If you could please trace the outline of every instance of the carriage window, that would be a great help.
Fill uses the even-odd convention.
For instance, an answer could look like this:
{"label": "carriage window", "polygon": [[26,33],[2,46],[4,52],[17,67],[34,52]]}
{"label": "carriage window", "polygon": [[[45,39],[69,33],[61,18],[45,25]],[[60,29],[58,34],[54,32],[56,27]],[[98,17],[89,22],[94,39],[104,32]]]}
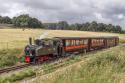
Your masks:
{"label": "carriage window", "polygon": [[99,40],[96,40],[96,44],[98,44]]}
{"label": "carriage window", "polygon": [[98,42],[99,44],[101,40],[99,38]]}
{"label": "carriage window", "polygon": [[98,40],[95,39],[96,42],[94,43],[98,44]]}
{"label": "carriage window", "polygon": [[81,40],[79,41],[80,45],[83,45],[84,40]]}
{"label": "carriage window", "polygon": [[73,40],[69,40],[71,41],[71,46],[73,46]]}
{"label": "carriage window", "polygon": [[102,42],[103,44],[103,40],[102,38]]}
{"label": "carriage window", "polygon": [[99,41],[100,45],[102,43],[102,39],[100,39]]}
{"label": "carriage window", "polygon": [[97,43],[100,44],[100,38]]}
{"label": "carriage window", "polygon": [[80,44],[79,40],[76,40],[76,45],[79,45]]}
{"label": "carriage window", "polygon": [[93,39],[92,42],[93,43],[94,43]]}
{"label": "carriage window", "polygon": [[93,38],[92,43],[95,43],[97,41],[94,39]]}
{"label": "carriage window", "polygon": [[87,45],[88,44],[88,40],[86,40],[88,39],[84,40],[84,45]]}
{"label": "carriage window", "polygon": [[70,40],[66,40],[66,46],[70,46]]}
{"label": "carriage window", "polygon": [[74,47],[76,44],[76,40],[74,40],[73,43]]}
{"label": "carriage window", "polygon": [[94,43],[95,44],[97,44],[97,40],[95,38]]}
{"label": "carriage window", "polygon": [[99,39],[98,41],[99,45],[101,43],[101,39]]}

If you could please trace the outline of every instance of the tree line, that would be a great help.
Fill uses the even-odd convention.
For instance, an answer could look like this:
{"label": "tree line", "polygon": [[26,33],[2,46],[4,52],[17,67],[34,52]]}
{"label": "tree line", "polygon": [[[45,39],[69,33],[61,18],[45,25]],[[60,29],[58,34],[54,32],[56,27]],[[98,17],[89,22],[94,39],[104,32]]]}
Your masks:
{"label": "tree line", "polygon": [[55,29],[59,30],[57,29],[64,30],[72,30],[87,31],[92,31],[101,32],[99,31],[103,32],[107,32],[120,33],[125,33],[124,29],[123,31],[121,27],[122,26],[110,24],[98,23],[95,21],[91,22],[81,23],[68,24],[68,22],[64,21],[60,21],[56,23],[43,23],[39,20],[36,18],[34,18],[30,16],[27,14],[23,14],[21,15],[20,15],[16,17],[11,18],[7,16],[2,17],[1,15],[0,18],[0,23],[3,24],[13,24],[13,26],[21,28],[26,28],[24,27],[33,28],[39,28],[50,29],[54,29],[55,31]]}
{"label": "tree line", "polygon": [[1,15],[0,18],[0,23],[3,24],[12,24],[12,19],[10,17],[6,16],[2,17]]}
{"label": "tree line", "polygon": [[83,23],[79,24],[81,23],[70,24],[70,25],[65,21],[61,21],[57,23],[48,23],[44,24],[45,28],[50,29],[55,29],[68,30],[72,30],[87,31],[102,32],[108,32],[117,33],[121,33],[125,32],[125,31],[122,30],[121,26],[117,25],[108,24],[100,23],[95,22],[97,21]]}
{"label": "tree line", "polygon": [[4,17],[0,16],[0,23],[3,24],[13,24],[13,26],[23,28],[27,27],[30,28],[42,28],[43,26],[41,21],[40,21],[36,18],[31,17],[27,14],[25,14],[15,17],[11,18],[7,16]]}

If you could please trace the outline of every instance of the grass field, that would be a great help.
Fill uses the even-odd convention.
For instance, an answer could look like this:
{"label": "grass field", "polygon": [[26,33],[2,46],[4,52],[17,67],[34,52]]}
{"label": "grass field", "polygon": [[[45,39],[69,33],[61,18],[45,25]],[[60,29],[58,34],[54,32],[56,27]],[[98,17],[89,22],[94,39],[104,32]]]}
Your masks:
{"label": "grass field", "polygon": [[119,46],[114,48],[113,48],[103,51],[95,53],[97,54],[93,54],[87,55],[89,56],[85,58],[80,61],[66,67],[65,67],[58,69],[54,72],[44,75],[38,77],[33,81],[32,82],[30,81],[29,83],[124,83],[125,81],[125,46]]}
{"label": "grass field", "polygon": [[[114,80],[116,77],[116,81],[120,82],[122,78],[124,82],[124,78],[121,77],[124,76],[125,76],[123,72],[124,72],[124,55],[125,57],[124,53],[125,47],[117,47],[109,50],[109,51],[107,50],[103,52],[100,52],[96,54],[92,55],[94,57],[88,57],[89,61],[83,61],[83,63],[85,62],[85,64],[84,64],[80,63],[72,67],[68,68],[70,70],[67,70],[61,73],[55,73],[48,75],[49,79],[50,80],[45,80],[46,76],[44,78],[42,75],[41,80],[44,83],[49,83],[50,81],[53,83],[64,83],[63,79],[64,80],[68,80],[67,83],[82,83],[82,81],[85,81],[85,83],[103,83],[107,82],[111,83],[111,81],[115,81]],[[57,37],[80,37],[105,36],[119,36],[120,40],[121,43],[125,42],[125,34],[106,33],[100,32],[96,32],[78,31],[58,30],[51,30],[33,29],[25,29],[24,31],[21,29],[0,29],[0,68],[17,64],[19,61],[19,57],[23,55],[23,50],[26,44],[28,44],[28,39],[29,37],[38,38],[41,36],[39,35],[47,34],[44,36],[48,38]],[[19,74],[21,73],[15,74],[13,75],[15,76],[11,76],[4,79],[5,78],[1,78],[4,80],[1,82],[8,80],[15,81],[13,80],[18,80],[18,78],[23,79],[24,77],[28,77],[36,75],[37,72],[34,72],[34,70],[30,70]],[[78,57],[80,61],[83,59],[80,57]],[[68,61],[64,63],[66,64],[71,62]],[[71,61],[78,61],[73,59]],[[44,73],[51,72],[49,71],[48,71]],[[58,71],[62,71],[62,68],[61,70]],[[115,83],[117,83],[117,82],[113,82]],[[54,74],[55,76],[52,75]],[[37,82],[36,80],[35,83]],[[39,78],[38,80],[40,80]]]}
{"label": "grass field", "polygon": [[[24,47],[28,44],[28,38],[31,37],[34,39],[39,38],[42,34],[42,36],[47,38],[58,37],[85,37],[89,36],[93,37],[98,36],[119,36],[120,40],[120,42],[125,42],[125,34],[117,34],[111,33],[95,32],[80,31],[76,31],[60,30],[50,30],[34,29],[24,29],[26,30],[18,29],[0,29],[0,54],[1,58],[0,56],[0,61],[2,61],[2,63],[0,63],[0,67],[9,66],[13,65],[18,62],[17,58],[22,56],[23,55],[23,51]],[[12,57],[14,58],[9,59],[7,58]]]}
{"label": "grass field", "polygon": [[[9,83],[7,82],[13,83],[17,83],[21,81],[23,83],[27,82],[28,83],[124,83],[125,79],[125,50],[125,46],[118,46],[113,48],[102,50],[103,51],[98,51],[94,53],[86,54],[80,54],[83,56],[75,56],[67,60],[60,63],[52,64],[48,64],[48,63],[40,65],[37,67],[31,67],[15,73],[8,75],[6,75],[0,76],[0,83]],[[27,77],[32,77],[29,79],[27,79]],[[50,69],[52,70],[47,70]],[[34,77],[36,78],[31,78]]]}
{"label": "grass field", "polygon": [[82,37],[91,36],[89,37],[96,36],[119,36],[120,38],[120,42],[125,42],[125,34],[116,34],[112,33],[96,32],[92,32],[80,31],[76,31],[60,30],[49,30],[33,29],[25,29],[24,31],[21,29],[0,29],[0,49],[8,49],[19,48],[23,48],[28,42],[28,38],[30,37],[37,38],[41,37],[39,36],[42,35],[46,33],[48,35],[44,36],[48,38],[57,37]]}
{"label": "grass field", "polygon": [[[34,29],[24,29],[26,30],[18,29],[0,29],[0,54],[1,58],[0,56],[0,61],[2,61],[2,63],[0,63],[0,67],[10,66],[16,64],[18,62],[18,58],[22,56],[23,56],[23,51],[24,47],[28,44],[28,38],[31,37],[34,39],[41,37],[39,36],[41,35],[47,38],[58,37],[83,37],[92,36],[90,37],[95,36],[119,36],[120,40],[120,42],[125,42],[125,34],[117,34],[111,33],[95,32],[80,31],[76,31],[60,30],[50,30]],[[12,57],[11,58],[11,59],[8,58]]]}

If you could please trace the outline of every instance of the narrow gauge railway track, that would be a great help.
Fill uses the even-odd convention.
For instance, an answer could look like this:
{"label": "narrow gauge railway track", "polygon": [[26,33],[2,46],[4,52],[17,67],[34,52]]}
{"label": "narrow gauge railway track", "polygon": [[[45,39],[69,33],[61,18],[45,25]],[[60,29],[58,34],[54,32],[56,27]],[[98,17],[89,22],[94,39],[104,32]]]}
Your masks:
{"label": "narrow gauge railway track", "polygon": [[[43,63],[52,63],[54,65],[58,64],[58,63],[62,63],[63,61],[69,60],[70,58],[73,57],[74,55],[71,54],[70,56],[60,57],[59,58],[54,58],[55,59],[47,60],[48,61],[42,62],[42,63],[38,63],[38,64],[29,64],[29,63],[28,64],[18,65],[18,66],[13,66],[13,67],[3,68],[3,69],[0,69],[0,74],[7,73],[11,71],[19,70],[19,69],[22,69],[30,66],[36,66],[36,65],[39,65],[39,64],[42,65]],[[97,51],[87,52],[86,54],[93,53]],[[78,55],[78,54],[75,54],[75,55]],[[53,63],[52,63],[53,62]],[[43,69],[44,69],[44,68]]]}
{"label": "narrow gauge railway track", "polygon": [[[0,74],[7,73],[11,71],[13,71],[25,68],[31,66],[35,66],[40,64],[41,65],[44,63],[52,63],[54,60],[55,62],[54,64],[62,62],[63,59],[67,60],[71,57],[63,57],[61,61],[60,59],[61,59],[61,57],[59,58],[53,58],[53,59],[42,62],[37,64],[34,64],[30,63],[32,64],[29,63],[21,65],[11,67],[0,69]],[[57,61],[58,62],[56,62],[56,61]]]}
{"label": "narrow gauge railway track", "polygon": [[8,72],[20,69],[30,66],[32,64],[22,64],[24,65],[20,65],[11,67],[0,69],[0,74],[4,73],[8,73]]}
{"label": "narrow gauge railway track", "polygon": [[[58,58],[54,58],[50,60],[48,60],[44,62],[38,64],[28,64],[30,63],[26,64],[20,65],[6,68],[0,69],[0,74],[7,73],[11,71],[13,71],[25,68],[30,66],[39,65],[40,64],[40,65],[44,63],[53,63],[51,62],[56,61],[52,64],[57,64],[62,62],[63,61],[68,60],[73,56],[75,55],[70,54],[70,56],[67,56]],[[93,53],[96,53],[98,51],[104,50],[106,49],[102,49],[98,50],[94,50],[90,52],[85,53],[85,55]],[[124,46],[125,44],[119,44],[119,46]],[[81,53],[77,53],[79,54],[74,54],[76,55],[83,54]],[[44,69],[44,68],[43,67],[43,69]]]}

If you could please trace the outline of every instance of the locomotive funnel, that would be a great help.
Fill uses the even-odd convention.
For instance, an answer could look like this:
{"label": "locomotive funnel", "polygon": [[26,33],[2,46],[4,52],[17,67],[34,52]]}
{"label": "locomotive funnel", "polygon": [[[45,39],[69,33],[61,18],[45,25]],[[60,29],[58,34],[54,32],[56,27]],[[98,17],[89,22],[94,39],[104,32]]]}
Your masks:
{"label": "locomotive funnel", "polygon": [[29,40],[29,44],[32,45],[32,38],[30,36]]}

